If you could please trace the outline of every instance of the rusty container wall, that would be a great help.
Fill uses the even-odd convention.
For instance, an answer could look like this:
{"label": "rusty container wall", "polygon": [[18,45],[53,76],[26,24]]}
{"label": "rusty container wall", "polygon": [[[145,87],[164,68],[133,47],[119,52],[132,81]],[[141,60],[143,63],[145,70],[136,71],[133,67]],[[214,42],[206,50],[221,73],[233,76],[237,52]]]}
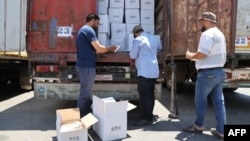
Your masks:
{"label": "rusty container wall", "polygon": [[0,53],[2,54],[14,52],[17,52],[17,54],[21,55],[21,52],[25,52],[26,50],[25,33],[26,35],[26,22],[27,0],[1,0],[0,3]]}
{"label": "rusty container wall", "polygon": [[156,0],[155,3],[155,14],[154,16],[155,20],[154,18],[155,26],[155,34],[160,36],[161,37],[161,41],[163,45],[163,52],[162,50],[159,54],[158,52],[158,61],[160,64],[164,62],[165,60],[165,55],[167,51],[165,47],[166,46],[165,43],[167,42],[167,38],[163,38],[166,36],[165,31],[167,31],[167,26],[164,25],[164,21],[165,9],[164,5],[166,4],[166,0]]}
{"label": "rusty container wall", "polygon": [[31,59],[36,57],[36,54],[43,53],[65,53],[76,52],[75,42],[75,38],[78,31],[85,22],[85,18],[88,14],[92,12],[96,12],[96,0],[30,0],[30,7],[29,11],[30,15],[29,24],[29,50]]}
{"label": "rusty container wall", "polygon": [[[184,56],[187,49],[193,52],[197,50],[198,45],[201,32],[200,31],[200,27],[198,19],[202,12],[209,11],[214,12],[217,16],[217,25],[219,29],[223,32],[226,38],[227,44],[227,53],[230,54],[234,51],[234,44],[235,31],[232,30],[234,17],[234,10],[233,0],[179,0],[171,1],[172,9],[171,17],[173,21],[170,21],[165,15],[165,26],[170,23],[173,29],[172,37],[171,42],[172,40],[172,47],[168,47],[168,50],[172,50],[173,55],[177,57],[178,56]],[[170,52],[167,52],[168,56]]]}

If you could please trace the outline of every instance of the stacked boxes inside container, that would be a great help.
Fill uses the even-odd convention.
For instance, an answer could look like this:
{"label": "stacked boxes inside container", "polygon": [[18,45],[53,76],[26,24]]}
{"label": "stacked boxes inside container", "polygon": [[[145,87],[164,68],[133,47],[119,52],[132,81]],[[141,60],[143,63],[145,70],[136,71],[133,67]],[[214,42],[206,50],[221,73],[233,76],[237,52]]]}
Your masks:
{"label": "stacked boxes inside container", "polygon": [[145,32],[147,32],[153,35],[154,33],[154,0],[98,0],[98,12],[100,19],[100,24],[98,28],[98,38],[101,43],[102,44],[107,46],[112,45],[118,45],[122,47],[117,51],[130,51],[132,44],[132,42],[134,38],[132,32],[134,26],[140,24],[141,24]]}

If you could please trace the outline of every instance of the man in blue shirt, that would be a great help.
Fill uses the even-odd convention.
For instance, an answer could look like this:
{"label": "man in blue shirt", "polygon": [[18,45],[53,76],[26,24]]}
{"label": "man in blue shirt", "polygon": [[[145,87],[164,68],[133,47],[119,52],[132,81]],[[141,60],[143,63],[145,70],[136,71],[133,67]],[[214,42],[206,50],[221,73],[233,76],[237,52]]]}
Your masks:
{"label": "man in blue shirt", "polygon": [[129,54],[131,59],[135,60],[135,65],[137,70],[138,84],[138,90],[141,104],[142,108],[142,114],[139,120],[135,124],[135,126],[138,126],[148,124],[152,124],[153,122],[153,111],[155,103],[155,95],[154,93],[156,80],[159,76],[159,69],[157,57],[157,52],[161,51],[162,50],[162,46],[159,39],[152,35],[150,35],[144,31],[140,24],[138,25],[133,28],[133,31],[135,38],[133,42],[133,45]]}
{"label": "man in blue shirt", "polygon": [[102,53],[110,52],[114,52],[117,47],[113,45],[109,47],[107,47],[103,45],[101,45],[97,38],[95,31],[99,24],[99,20],[100,20],[99,16],[93,13],[90,13],[86,18],[86,24],[82,26],[80,30],[78,32],[76,39],[77,55],[76,70],[79,76],[80,80],[80,92],[79,97],[77,102],[77,106],[80,110],[81,118],[90,112],[91,112],[92,96],[92,91],[95,79],[96,73],[96,55]]}

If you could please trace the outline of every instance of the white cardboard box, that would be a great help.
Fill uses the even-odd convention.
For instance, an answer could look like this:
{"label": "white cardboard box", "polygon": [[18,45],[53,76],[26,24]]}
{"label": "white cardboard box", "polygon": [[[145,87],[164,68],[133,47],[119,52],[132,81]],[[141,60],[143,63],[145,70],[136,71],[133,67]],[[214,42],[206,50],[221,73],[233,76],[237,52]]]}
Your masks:
{"label": "white cardboard box", "polygon": [[125,38],[127,33],[126,32],[126,24],[120,23],[111,23],[111,38]]}
{"label": "white cardboard box", "polygon": [[125,6],[124,1],[124,0],[110,0],[110,8],[124,8],[124,4]]}
{"label": "white cardboard box", "polygon": [[56,122],[57,140],[60,141],[70,141],[74,140],[81,141],[88,141],[88,129],[91,125],[95,124],[98,120],[91,114],[89,114],[85,116],[82,118],[80,118],[80,113],[79,108],[70,108],[68,109],[62,109],[56,110]]}
{"label": "white cardboard box", "polygon": [[126,23],[132,23],[139,24],[140,22],[140,16],[139,9],[138,9],[132,8],[134,9],[125,9],[125,19]]}
{"label": "white cardboard box", "polygon": [[134,36],[131,32],[131,34],[128,34],[126,38],[127,42],[128,51],[131,51],[131,49],[133,45]]}
{"label": "white cardboard box", "polygon": [[124,13],[124,8],[109,8],[109,22],[112,23],[123,23]]}
{"label": "white cardboard box", "polygon": [[108,7],[106,7],[99,5],[98,12],[99,15],[107,15],[108,13]]}
{"label": "white cardboard box", "polygon": [[108,14],[109,0],[98,0],[98,14],[101,15],[107,15]]}
{"label": "white cardboard box", "polygon": [[154,24],[154,10],[147,10],[141,9],[141,24]]}
{"label": "white cardboard box", "polygon": [[107,7],[108,9],[109,5],[109,0],[98,0],[98,4],[100,8],[100,6],[104,7]]}
{"label": "white cardboard box", "polygon": [[136,106],[132,104],[131,104],[126,100],[127,101],[122,101],[116,102],[114,98],[110,97],[102,99],[96,96],[93,96],[93,114],[97,117],[99,121],[97,124],[93,125],[93,128],[97,134],[103,141],[107,141],[119,139],[127,137],[127,111],[129,111],[135,108]]}
{"label": "white cardboard box", "polygon": [[99,25],[98,28],[98,32],[101,32],[108,33],[109,35],[110,31],[110,26],[109,19],[108,15],[99,15],[100,19]]}
{"label": "white cardboard box", "polygon": [[152,35],[156,34],[155,33],[155,25],[153,24],[143,24],[141,25],[144,30],[144,32],[146,32]]}
{"label": "white cardboard box", "polygon": [[155,4],[155,0],[141,0],[141,9],[149,9],[154,10],[155,8],[154,9]]}
{"label": "white cardboard box", "polygon": [[108,46],[110,45],[110,41],[109,36],[107,33],[98,32],[98,38],[99,42],[103,45]]}
{"label": "white cardboard box", "polygon": [[125,8],[140,8],[140,0],[125,0]]}

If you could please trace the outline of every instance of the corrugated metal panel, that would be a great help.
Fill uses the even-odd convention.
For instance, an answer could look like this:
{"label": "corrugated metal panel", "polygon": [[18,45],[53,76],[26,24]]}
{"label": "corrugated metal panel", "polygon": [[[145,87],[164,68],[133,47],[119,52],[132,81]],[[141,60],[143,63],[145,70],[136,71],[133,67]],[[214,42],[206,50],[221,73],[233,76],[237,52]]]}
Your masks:
{"label": "corrugated metal panel", "polygon": [[27,0],[1,0],[0,3],[0,51],[3,52],[14,52],[25,51],[26,41],[25,43],[26,23],[26,16]]}
{"label": "corrugated metal panel", "polygon": [[200,35],[201,34],[198,19],[202,12],[209,11],[214,12],[217,16],[217,25],[224,34],[226,38],[227,42],[227,51],[229,55],[233,51],[234,45],[232,45],[232,39],[234,40],[233,36],[235,31],[232,31],[233,21],[233,5],[231,0],[174,0],[176,1],[171,1],[173,6],[172,12],[172,22],[165,16],[165,24],[168,24],[168,21],[172,23],[173,32],[172,41],[172,51],[173,55],[177,56],[181,56],[185,55],[186,51],[188,48],[192,51],[196,51],[198,46]]}
{"label": "corrugated metal panel", "polygon": [[3,51],[5,47],[4,48],[5,42],[5,33],[4,30],[5,32],[4,26],[5,20],[4,22],[5,18],[5,15],[4,17],[5,13],[5,7],[4,9],[5,5],[5,1],[3,1],[1,0],[0,3],[0,31],[3,31],[1,32],[0,33],[0,51]]}
{"label": "corrugated metal panel", "polygon": [[76,52],[75,39],[77,32],[80,28],[85,22],[85,18],[88,14],[92,12],[96,12],[96,0],[32,0],[30,4],[30,22],[29,26],[30,30],[29,35],[30,51],[34,53],[37,52],[54,52],[58,53],[63,52]]}
{"label": "corrugated metal panel", "polygon": [[238,0],[237,16],[236,31],[236,52],[249,53],[250,51],[250,1],[248,0]]}

